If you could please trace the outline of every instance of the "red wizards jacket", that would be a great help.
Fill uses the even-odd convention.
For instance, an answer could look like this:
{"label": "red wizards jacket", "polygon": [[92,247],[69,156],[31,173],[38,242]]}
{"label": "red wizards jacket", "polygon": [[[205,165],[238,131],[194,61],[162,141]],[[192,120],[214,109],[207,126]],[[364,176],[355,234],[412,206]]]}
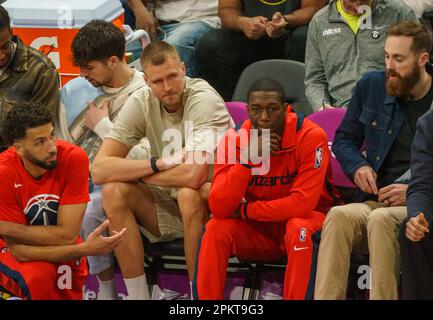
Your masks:
{"label": "red wizards jacket", "polygon": [[[280,143],[280,149],[277,153],[266,160],[268,165],[268,172],[264,174],[254,174],[253,169],[264,164],[252,165],[245,164],[240,160],[241,140],[241,133],[251,136],[252,123],[248,120],[244,122],[240,130],[230,129],[221,140],[217,150],[217,159],[214,166],[214,174],[211,187],[209,202],[210,210],[216,218],[226,218],[232,216],[239,209],[242,218],[270,222],[282,222],[297,217],[304,218],[310,216],[313,210],[325,213],[339,200],[337,192],[332,186],[332,176],[327,136],[323,129],[311,121],[295,114],[289,106],[286,115],[285,124]],[[235,161],[228,161],[235,157]]]}

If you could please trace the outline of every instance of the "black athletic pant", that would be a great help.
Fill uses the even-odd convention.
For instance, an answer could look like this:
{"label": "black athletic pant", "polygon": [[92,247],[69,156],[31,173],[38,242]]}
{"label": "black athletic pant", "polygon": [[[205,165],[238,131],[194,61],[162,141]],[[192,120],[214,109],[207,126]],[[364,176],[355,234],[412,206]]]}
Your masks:
{"label": "black athletic pant", "polygon": [[401,269],[402,274],[401,283],[401,295],[402,299],[433,299],[433,239],[430,232],[424,239],[418,242],[413,242],[407,238],[405,234],[406,230],[406,224],[409,218],[406,218],[400,229],[400,235]]}

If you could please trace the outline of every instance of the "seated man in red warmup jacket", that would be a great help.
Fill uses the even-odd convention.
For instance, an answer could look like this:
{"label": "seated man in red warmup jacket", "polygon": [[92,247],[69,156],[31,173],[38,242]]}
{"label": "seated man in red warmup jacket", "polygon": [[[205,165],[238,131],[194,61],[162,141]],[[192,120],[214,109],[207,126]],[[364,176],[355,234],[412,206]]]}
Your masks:
{"label": "seated man in red warmup jacket", "polygon": [[88,191],[88,157],[82,149],[69,143],[55,140],[52,114],[37,102],[20,103],[8,113],[2,127],[3,138],[11,147],[0,155],[0,300],[12,295],[24,299],[82,299],[83,288],[87,275],[87,265],[84,256],[105,254],[111,251],[121,242],[125,229],[118,233],[114,231],[113,237],[102,237],[102,232],[110,225],[108,220],[90,234],[86,241],[82,243],[78,236],[89,196]]}
{"label": "seated man in red warmup jacket", "polygon": [[288,260],[286,268],[284,284],[284,299],[313,299],[317,253],[321,229],[327,210],[334,205],[334,194],[331,186],[330,155],[326,133],[317,125],[292,111],[285,102],[285,95],[281,84],[270,78],[262,78],[253,83],[248,93],[248,104],[247,108],[250,119],[244,122],[240,130],[230,129],[222,140],[218,148],[214,174],[210,194],[209,203],[213,218],[207,223],[198,255],[198,267],[194,283],[196,299],[223,299],[229,257],[234,256],[244,259],[258,260],[272,260],[287,256]]}

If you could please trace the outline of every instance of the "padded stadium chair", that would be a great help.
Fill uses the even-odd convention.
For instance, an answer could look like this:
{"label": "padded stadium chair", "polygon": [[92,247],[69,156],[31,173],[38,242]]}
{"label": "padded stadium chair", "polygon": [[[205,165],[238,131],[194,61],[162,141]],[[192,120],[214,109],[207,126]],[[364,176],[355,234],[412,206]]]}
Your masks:
{"label": "padded stadium chair", "polygon": [[305,88],[304,84],[305,72],[305,66],[303,63],[295,61],[283,59],[269,59],[256,62],[246,67],[242,73],[238,81],[233,94],[232,101],[238,101],[247,102],[247,93],[250,86],[255,80],[265,76],[269,76],[280,82],[283,86],[287,97],[287,102],[292,104],[295,111],[308,115],[314,111],[309,104],[305,95]]}
{"label": "padded stadium chair", "polygon": [[[184,251],[183,239],[180,239],[168,242],[151,244],[143,235],[143,240],[145,255],[145,260],[146,272],[151,295],[153,295],[158,281],[158,275],[164,272],[171,272],[176,271],[185,274],[185,285],[190,286],[186,279],[187,273]],[[253,291],[255,278],[254,266],[247,262],[241,261],[235,258],[230,258],[228,268],[227,281],[230,281],[231,276],[241,274],[243,275],[243,290],[241,294],[243,300],[251,296]]]}
{"label": "padded stadium chair", "polygon": [[[328,146],[331,150],[335,132],[342,120],[345,114],[346,109],[342,108],[336,108],[334,109],[329,109],[322,111],[314,113],[308,116],[308,120],[309,119],[317,124],[324,129],[328,137]],[[341,167],[334,154],[331,154],[331,162],[333,177],[334,186],[335,185],[342,195],[343,200],[349,200],[354,191],[355,186],[346,176],[343,172]]]}
{"label": "padded stadium chair", "polygon": [[145,261],[146,272],[149,288],[151,288],[151,295],[157,282],[158,273],[165,270],[183,270],[186,274],[186,263],[184,253],[184,246],[183,239],[178,239],[173,241],[157,243],[150,243],[146,237],[142,236],[145,255]]}
{"label": "padded stadium chair", "polygon": [[249,118],[246,109],[246,103],[242,102],[226,102],[226,106],[231,117],[236,125],[237,126],[239,125]]}
{"label": "padded stadium chair", "polygon": [[432,29],[433,31],[433,11],[429,11],[431,12],[424,12],[423,16],[422,18],[426,20],[430,21]]}

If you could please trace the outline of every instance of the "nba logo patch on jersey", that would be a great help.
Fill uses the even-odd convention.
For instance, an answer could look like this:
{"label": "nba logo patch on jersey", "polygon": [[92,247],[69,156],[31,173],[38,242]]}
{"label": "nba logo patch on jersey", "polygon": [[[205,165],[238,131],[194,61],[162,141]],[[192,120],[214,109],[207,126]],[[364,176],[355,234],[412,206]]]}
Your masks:
{"label": "nba logo patch on jersey", "polygon": [[307,233],[307,229],[305,228],[301,228],[300,231],[300,235],[299,240],[300,242],[304,242],[306,241]]}
{"label": "nba logo patch on jersey", "polygon": [[80,266],[82,259],[82,257],[78,259],[75,261],[75,264],[77,267]]}
{"label": "nba logo patch on jersey", "polygon": [[314,168],[320,168],[321,166],[322,161],[323,157],[323,150],[320,146],[320,148],[316,148],[315,153],[315,161]]}

